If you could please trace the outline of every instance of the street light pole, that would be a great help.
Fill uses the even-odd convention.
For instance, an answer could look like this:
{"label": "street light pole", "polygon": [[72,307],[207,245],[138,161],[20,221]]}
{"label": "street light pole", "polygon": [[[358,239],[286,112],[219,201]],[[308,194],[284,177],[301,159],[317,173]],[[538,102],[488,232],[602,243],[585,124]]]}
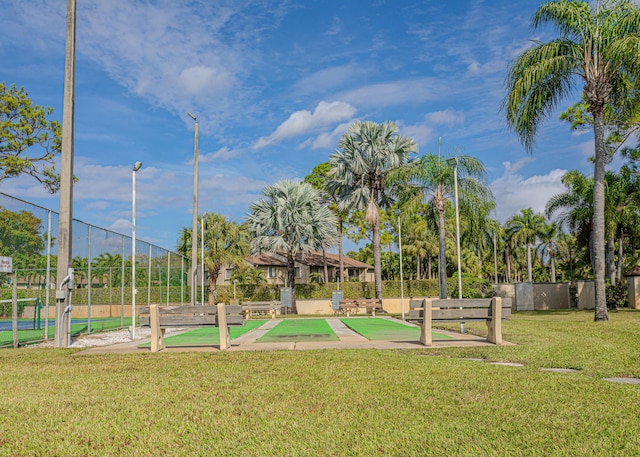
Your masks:
{"label": "street light pole", "polygon": [[136,174],[143,164],[137,160],[134,165],[132,171],[132,257],[132,276],[131,280],[132,296],[132,307],[131,316],[132,320],[131,331],[131,339],[135,341],[136,317],[136,292],[137,294],[136,285]]}
{"label": "street light pole", "polygon": [[196,305],[197,284],[196,280],[197,274],[197,236],[198,238],[197,227],[198,201],[198,118],[188,111],[187,115],[195,121],[194,138],[194,179],[193,202],[192,230],[191,277],[191,304]]}
{"label": "street light pole", "polygon": [[201,220],[201,303],[204,307],[205,301],[205,276],[204,271],[205,273],[204,256],[204,228],[206,213],[203,213]]}
{"label": "street light pole", "polygon": [[405,320],[405,304],[404,299],[403,276],[403,266],[402,249],[401,234],[400,209],[394,211],[398,218],[398,239],[400,263],[400,276],[401,298],[402,320]]}
{"label": "street light pole", "polygon": [[[458,278],[458,285],[459,299],[462,299],[462,291],[461,268],[460,236],[459,217],[458,185],[458,178],[457,174],[458,166],[458,162],[457,157],[447,160],[453,162],[454,168],[454,194],[456,213],[456,238]],[[464,334],[464,322],[460,322],[460,332]]]}

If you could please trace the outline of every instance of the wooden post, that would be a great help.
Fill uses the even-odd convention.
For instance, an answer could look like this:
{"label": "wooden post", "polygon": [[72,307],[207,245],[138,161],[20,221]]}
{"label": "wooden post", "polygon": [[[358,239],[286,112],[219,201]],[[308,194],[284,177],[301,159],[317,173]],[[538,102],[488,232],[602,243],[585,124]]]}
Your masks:
{"label": "wooden post", "polygon": [[220,350],[227,350],[230,346],[229,330],[227,325],[225,303],[217,303],[217,318],[219,330],[220,342]]}
{"label": "wooden post", "polygon": [[160,323],[158,305],[153,303],[149,308],[150,315],[151,337],[151,352],[155,353],[161,350],[165,349],[165,345],[163,337],[164,335],[164,329],[160,329]]}
{"label": "wooden post", "polygon": [[487,339],[488,341],[497,345],[502,345],[502,297],[493,297],[491,307],[492,305],[492,316],[491,321],[487,321],[488,331]]}
{"label": "wooden post", "polygon": [[432,301],[429,299],[424,299],[423,302],[423,323],[421,331],[420,340],[421,343],[426,346],[432,346],[432,334],[431,330],[432,326]]}

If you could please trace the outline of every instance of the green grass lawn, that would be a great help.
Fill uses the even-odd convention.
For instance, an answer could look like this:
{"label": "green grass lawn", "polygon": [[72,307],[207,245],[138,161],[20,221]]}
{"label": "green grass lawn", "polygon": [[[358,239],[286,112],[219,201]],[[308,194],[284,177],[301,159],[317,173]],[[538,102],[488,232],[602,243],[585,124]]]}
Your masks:
{"label": "green grass lawn", "polygon": [[[353,318],[345,318],[339,319],[348,327],[370,340],[397,341],[418,341],[420,338],[420,328],[408,326],[401,323],[381,318],[361,318],[355,317]],[[452,339],[452,337],[436,332],[432,332],[432,337],[434,340],[441,339]]]}
{"label": "green grass lawn", "polygon": [[281,321],[272,329],[263,336],[257,339],[256,342],[291,342],[314,341],[340,341],[328,324],[325,319],[288,319]]}
{"label": "green grass lawn", "polygon": [[[0,405],[0,456],[151,456],[191,456],[195,455],[240,456],[628,456],[640,454],[640,385],[606,383],[603,377],[640,376],[640,312],[622,311],[610,314],[610,322],[594,324],[592,312],[517,313],[504,324],[504,338],[516,346],[401,350],[351,350],[149,353],[87,356],[74,349],[21,348],[0,350],[0,383],[3,393]],[[525,367],[500,366],[468,359],[521,362]],[[577,368],[577,373],[540,372],[543,367]],[[486,332],[486,325],[467,325],[472,332]]]}

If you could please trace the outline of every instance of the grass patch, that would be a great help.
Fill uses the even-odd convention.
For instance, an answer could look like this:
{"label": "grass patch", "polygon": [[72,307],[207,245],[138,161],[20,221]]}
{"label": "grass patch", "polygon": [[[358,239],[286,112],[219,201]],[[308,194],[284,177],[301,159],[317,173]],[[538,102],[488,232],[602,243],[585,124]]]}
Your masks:
{"label": "grass patch", "polygon": [[[197,329],[170,336],[164,338],[165,345],[168,347],[175,346],[188,346],[211,345],[216,345],[220,344],[219,327],[203,327]],[[264,324],[266,320],[247,320],[244,325],[237,325],[229,326],[229,331],[230,341]],[[149,347],[150,343],[138,345],[141,347]]]}
{"label": "grass patch", "polygon": [[[418,341],[420,338],[420,329],[416,327],[412,327],[396,322],[381,318],[345,318],[339,319],[348,327],[370,340],[397,341]],[[433,340],[452,339],[452,337],[436,332],[432,332]]]}
{"label": "grass patch", "polygon": [[[0,408],[0,456],[168,455],[327,456],[499,456],[640,455],[639,385],[607,383],[602,377],[640,376],[640,312],[623,311],[611,314],[609,323],[593,323],[593,312],[517,313],[504,324],[505,339],[518,346],[403,350],[353,350],[149,353],[118,355],[79,355],[77,350],[23,348],[0,350],[0,384],[5,393]],[[524,363],[525,367],[515,368],[465,360],[465,356]],[[579,374],[540,372],[540,367],[578,368]]]}
{"label": "grass patch", "polygon": [[264,335],[256,340],[256,342],[292,342],[315,341],[340,341],[328,324],[325,319],[290,319],[288,320],[283,320],[276,326]]}

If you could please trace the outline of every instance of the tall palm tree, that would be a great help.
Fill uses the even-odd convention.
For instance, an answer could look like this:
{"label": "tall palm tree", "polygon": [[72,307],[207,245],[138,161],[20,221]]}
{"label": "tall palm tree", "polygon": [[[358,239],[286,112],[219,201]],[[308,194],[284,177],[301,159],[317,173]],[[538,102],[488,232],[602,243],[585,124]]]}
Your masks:
{"label": "tall palm tree", "polygon": [[[338,182],[330,177],[331,164],[328,162],[323,162],[314,167],[311,173],[304,178],[304,181],[309,183],[320,193],[323,204],[327,204],[332,212],[336,215],[338,222],[337,228],[338,232],[339,279],[340,284],[345,281],[345,274],[343,254],[343,242],[345,219],[346,221],[349,212],[340,208],[340,203],[346,199],[348,194],[348,190]],[[323,247],[323,257],[325,257],[324,267],[325,269],[325,282],[329,281],[328,276],[325,250]]]}
{"label": "tall palm tree", "polygon": [[454,168],[457,164],[459,195],[459,203],[461,207],[470,208],[466,203],[472,200],[493,201],[493,196],[490,189],[484,182],[485,168],[481,161],[469,155],[461,155],[453,158],[454,160],[447,160],[439,155],[426,154],[417,161],[397,173],[398,178],[407,180],[413,185],[413,189],[409,189],[403,207],[410,211],[414,210],[426,200],[435,209],[438,219],[439,248],[438,257],[438,273],[440,298],[447,298],[447,291],[445,210],[448,201],[453,199],[454,189]]}
{"label": "tall palm tree", "polygon": [[330,156],[329,162],[331,166],[329,176],[347,192],[341,204],[342,209],[354,208],[362,210],[366,208],[366,218],[372,229],[372,239],[374,259],[375,293],[378,299],[382,299],[382,282],[380,244],[380,231],[379,208],[389,207],[393,201],[394,194],[393,183],[388,181],[387,177],[390,171],[403,167],[409,162],[411,153],[417,152],[417,146],[412,139],[399,136],[396,124],[392,122],[377,123],[369,121],[357,121],[351,125],[348,131],[342,137],[339,143],[339,149]]}
{"label": "tall palm tree", "polygon": [[248,229],[239,224],[229,220],[223,215],[208,212],[204,218],[203,243],[204,251],[203,260],[209,274],[208,287],[208,305],[214,305],[217,301],[217,281],[222,267],[227,265],[237,267],[243,264],[244,259],[249,251],[249,234]]}
{"label": "tall palm tree", "polygon": [[550,223],[544,223],[538,235],[540,242],[538,249],[542,260],[545,256],[549,258],[551,273],[551,282],[556,283],[556,264],[555,260],[558,249],[558,243],[560,232],[558,225],[555,221]]}
{"label": "tall palm tree", "polygon": [[299,254],[305,255],[322,246],[334,244],[336,237],[337,217],[324,205],[320,205],[320,194],[309,183],[284,180],[263,189],[264,198],[250,205],[247,220],[254,237],[251,241],[251,251],[255,253],[284,253],[287,259],[288,285],[292,291],[292,312],[296,314],[295,287],[295,257]]}
{"label": "tall palm tree", "polygon": [[542,231],[545,221],[543,216],[539,214],[535,214],[531,208],[526,208],[521,210],[520,214],[513,215],[506,223],[507,231],[514,242],[525,246],[526,251],[528,278],[528,282],[532,282],[532,272],[531,245],[536,242]]}
{"label": "tall palm tree", "polygon": [[584,99],[593,118],[595,151],[594,172],[594,207],[595,321],[608,320],[605,285],[605,260],[604,181],[606,156],[604,112],[607,105],[624,110],[630,89],[640,73],[640,8],[629,0],[597,1],[593,6],[588,2],[576,0],[556,0],[543,3],[531,19],[534,28],[550,25],[555,27],[560,36],[552,41],[537,44],[520,55],[511,66],[506,81],[507,94],[503,104],[509,126],[516,132],[527,151],[532,152],[536,132],[542,120],[551,113],[561,100],[570,95],[577,84],[582,82]]}

